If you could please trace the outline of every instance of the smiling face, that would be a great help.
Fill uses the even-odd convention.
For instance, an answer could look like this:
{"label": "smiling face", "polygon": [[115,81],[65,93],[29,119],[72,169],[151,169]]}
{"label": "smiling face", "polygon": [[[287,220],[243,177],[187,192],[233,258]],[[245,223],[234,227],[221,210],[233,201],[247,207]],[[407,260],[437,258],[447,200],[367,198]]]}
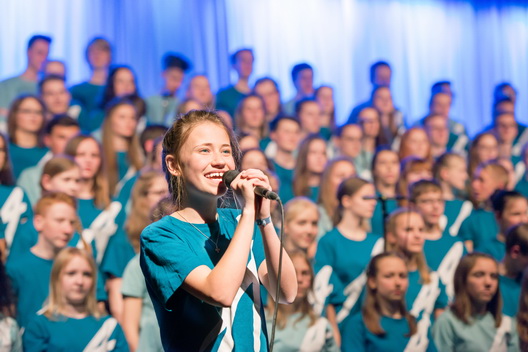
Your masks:
{"label": "smiling face", "polygon": [[184,183],[188,198],[194,195],[201,198],[205,196],[212,196],[217,197],[222,195],[226,192],[226,187],[222,180],[222,176],[226,171],[235,169],[235,163],[232,152],[229,136],[223,127],[218,124],[211,122],[203,122],[192,128],[187,139],[182,146],[179,155],[180,162],[179,169],[175,171],[177,176],[182,176],[185,181]]}

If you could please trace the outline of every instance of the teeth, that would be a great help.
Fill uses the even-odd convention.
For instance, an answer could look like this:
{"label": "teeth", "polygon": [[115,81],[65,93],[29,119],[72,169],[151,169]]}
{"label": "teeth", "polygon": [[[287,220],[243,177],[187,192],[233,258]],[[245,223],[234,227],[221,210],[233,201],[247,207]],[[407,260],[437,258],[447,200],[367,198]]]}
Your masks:
{"label": "teeth", "polygon": [[205,176],[205,177],[210,178],[221,178],[223,175],[223,173],[210,173],[206,175]]}

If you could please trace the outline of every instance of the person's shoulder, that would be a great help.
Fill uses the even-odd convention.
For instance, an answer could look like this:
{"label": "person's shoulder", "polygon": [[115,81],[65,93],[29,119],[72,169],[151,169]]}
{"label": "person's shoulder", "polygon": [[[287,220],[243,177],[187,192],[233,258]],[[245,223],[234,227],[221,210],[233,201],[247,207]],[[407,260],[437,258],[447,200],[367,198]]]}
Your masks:
{"label": "person's shoulder", "polygon": [[178,223],[177,219],[176,219],[170,215],[166,215],[161,219],[155,222],[150,224],[144,228],[141,234],[141,238],[147,238],[161,234],[166,233],[170,233],[175,234],[175,225],[177,228]]}
{"label": "person's shoulder", "polygon": [[16,76],[13,76],[0,81],[0,88],[6,88],[11,85],[16,84],[24,79],[19,75]]}
{"label": "person's shoulder", "polygon": [[216,95],[218,96],[216,97],[224,97],[224,96],[233,94],[235,92],[239,92],[235,89],[234,85],[229,85],[225,87],[219,89]]}

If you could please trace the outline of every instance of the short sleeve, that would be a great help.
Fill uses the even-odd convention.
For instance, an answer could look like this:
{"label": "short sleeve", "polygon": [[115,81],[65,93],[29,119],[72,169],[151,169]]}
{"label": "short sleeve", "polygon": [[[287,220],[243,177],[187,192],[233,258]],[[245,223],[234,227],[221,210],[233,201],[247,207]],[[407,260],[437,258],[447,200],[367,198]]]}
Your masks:
{"label": "short sleeve", "polygon": [[190,272],[199,266],[204,265],[204,262],[200,260],[200,256],[194,251],[190,247],[183,239],[177,236],[167,228],[162,226],[160,223],[169,221],[164,219],[148,226],[141,234],[141,252],[140,262],[141,268],[151,292],[162,306],[168,309],[167,304],[169,300],[176,291],[182,284],[185,279]]}
{"label": "short sleeve", "polygon": [[446,287],[439,278],[438,283],[439,293],[435,303],[434,309],[445,309],[449,303],[449,299],[446,292]]}
{"label": "short sleeve", "polygon": [[453,351],[455,347],[455,342],[454,344],[456,334],[450,320],[451,312],[445,312],[436,320],[432,327],[432,333],[433,339],[437,349],[440,351]]}
{"label": "short sleeve", "polygon": [[23,344],[25,352],[41,352],[47,351],[47,347],[49,342],[50,336],[48,329],[46,329],[46,318],[41,315],[36,315],[33,319],[31,319],[26,328],[23,335]]}
{"label": "short sleeve", "polygon": [[119,229],[114,235],[110,237],[101,265],[101,271],[106,275],[111,275],[119,278],[123,276],[123,273],[128,263],[135,254],[134,250],[126,237],[127,236],[123,229]]}
{"label": "short sleeve", "polygon": [[139,260],[139,256],[135,256],[129,263],[125,269],[123,276],[121,291],[124,296],[126,296],[138,298],[142,298],[145,294],[146,287],[145,286],[145,280],[143,275],[141,271]]}
{"label": "short sleeve", "polygon": [[471,216],[468,216],[462,223],[458,232],[458,238],[459,238],[464,241],[470,240],[472,241],[473,239],[471,229]]}
{"label": "short sleeve", "polygon": [[342,352],[361,352],[366,351],[366,342],[365,344],[366,334],[367,334],[363,320],[362,314],[357,314],[350,319],[346,319],[341,330],[342,341],[341,342],[341,348]]}

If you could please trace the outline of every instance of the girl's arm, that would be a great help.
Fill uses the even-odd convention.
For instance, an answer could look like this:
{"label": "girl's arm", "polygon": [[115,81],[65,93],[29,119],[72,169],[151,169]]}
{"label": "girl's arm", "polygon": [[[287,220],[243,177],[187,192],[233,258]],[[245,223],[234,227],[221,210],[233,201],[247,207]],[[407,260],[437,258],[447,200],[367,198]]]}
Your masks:
{"label": "girl's arm", "polygon": [[138,345],[139,339],[139,331],[140,321],[142,309],[142,298],[135,297],[125,296],[123,300],[123,320],[122,327],[131,352],[136,351]]}
{"label": "girl's arm", "polygon": [[336,342],[337,346],[341,347],[341,336],[340,331],[338,327],[335,308],[332,304],[328,304],[326,310],[326,314],[334,333],[334,338]]}
{"label": "girl's arm", "polygon": [[[253,235],[255,216],[255,202],[254,187],[257,185],[262,186],[263,181],[250,176],[249,177],[247,171],[242,171],[232,183],[231,186],[237,196],[242,197],[244,203],[238,225],[227,249],[220,260],[212,270],[205,265],[200,265],[190,272],[185,279],[183,285],[184,289],[196,297],[212,305],[223,307],[229,307],[232,303],[245,275],[247,263]],[[259,171],[264,178],[265,176]]]}
{"label": "girl's arm", "polygon": [[112,276],[106,280],[106,285],[108,293],[108,300],[110,309],[110,313],[121,325],[123,322],[123,297],[121,291],[122,278]]}

